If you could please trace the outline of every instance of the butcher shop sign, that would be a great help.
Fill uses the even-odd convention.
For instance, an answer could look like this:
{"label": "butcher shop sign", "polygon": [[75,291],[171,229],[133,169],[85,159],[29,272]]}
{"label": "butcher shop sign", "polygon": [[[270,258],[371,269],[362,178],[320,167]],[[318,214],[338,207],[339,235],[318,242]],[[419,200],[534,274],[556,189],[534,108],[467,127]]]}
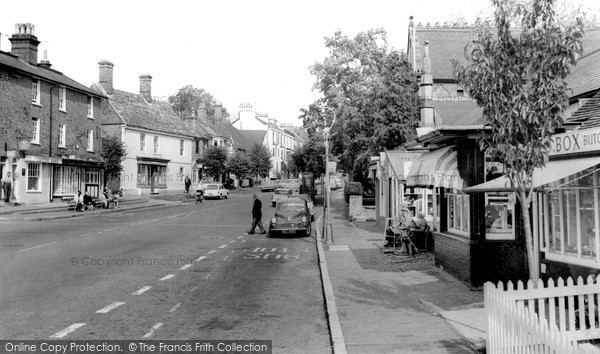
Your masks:
{"label": "butcher shop sign", "polygon": [[552,156],[556,156],[575,153],[589,152],[596,151],[600,151],[600,128],[596,128],[592,129],[589,129],[573,131],[554,135],[552,137],[551,149],[549,155]]}

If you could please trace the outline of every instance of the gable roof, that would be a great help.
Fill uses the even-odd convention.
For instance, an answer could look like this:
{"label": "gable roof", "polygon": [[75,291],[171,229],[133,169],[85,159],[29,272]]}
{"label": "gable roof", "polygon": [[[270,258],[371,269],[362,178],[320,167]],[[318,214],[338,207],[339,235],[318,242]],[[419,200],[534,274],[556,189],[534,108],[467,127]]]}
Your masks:
{"label": "gable roof", "polygon": [[0,67],[4,67],[12,69],[31,76],[35,78],[40,79],[68,87],[77,91],[87,94],[99,97],[106,98],[106,96],[70,78],[59,71],[38,65],[29,64],[20,59],[19,57],[12,54],[0,51]]}
{"label": "gable roof", "polygon": [[600,91],[591,98],[587,99],[585,103],[578,109],[572,115],[565,123],[574,124],[580,124],[579,130],[580,129],[596,128],[600,127]]}
{"label": "gable roof", "polygon": [[187,128],[185,122],[178,116],[175,113],[167,102],[156,102],[158,101],[147,102],[142,95],[127,92],[115,89],[114,93],[110,98],[109,102],[123,121],[127,126],[140,128],[158,132],[167,133],[192,137],[196,136],[195,132]]}
{"label": "gable roof", "polygon": [[256,144],[263,145],[264,139],[266,134],[266,130],[243,130],[239,131],[246,141],[249,149],[253,147]]}
{"label": "gable roof", "polygon": [[600,89],[600,49],[595,50],[597,51],[592,52],[587,55],[580,58],[570,75],[565,80],[569,85],[572,90],[569,95],[572,98]]}
{"label": "gable roof", "polygon": [[462,126],[474,124],[482,124],[486,121],[483,116],[483,109],[477,105],[474,100],[456,101],[448,101],[440,100],[438,101],[429,101],[430,105],[434,108],[435,120],[436,125],[441,126],[443,125],[448,126]]}

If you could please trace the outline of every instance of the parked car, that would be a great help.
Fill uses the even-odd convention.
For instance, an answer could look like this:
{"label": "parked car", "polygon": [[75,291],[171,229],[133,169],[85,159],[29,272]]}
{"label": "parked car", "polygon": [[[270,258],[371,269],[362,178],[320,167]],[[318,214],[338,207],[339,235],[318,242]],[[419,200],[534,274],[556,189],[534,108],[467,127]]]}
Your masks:
{"label": "parked car", "polygon": [[205,192],[204,196],[206,199],[209,198],[216,198],[220,199],[224,198],[228,198],[229,192],[221,183],[210,183],[205,185]]}
{"label": "parked car", "polygon": [[307,202],[303,199],[294,197],[289,197],[291,198],[282,199],[277,202],[275,213],[273,217],[269,220],[268,237],[272,237],[276,235],[282,235],[299,234],[303,236],[310,236],[312,231],[310,213]]}
{"label": "parked car", "polygon": [[274,184],[269,184],[267,185],[263,185],[261,188],[261,192],[271,192],[275,191],[276,187]]}
{"label": "parked car", "polygon": [[271,198],[272,206],[275,207],[277,202],[282,198],[286,198],[292,195],[292,189],[286,188],[279,188],[274,191],[274,193]]}
{"label": "parked car", "polygon": [[311,221],[314,221],[314,203],[311,199],[311,197],[307,194],[300,194],[296,196],[294,196],[306,201],[311,217]]}

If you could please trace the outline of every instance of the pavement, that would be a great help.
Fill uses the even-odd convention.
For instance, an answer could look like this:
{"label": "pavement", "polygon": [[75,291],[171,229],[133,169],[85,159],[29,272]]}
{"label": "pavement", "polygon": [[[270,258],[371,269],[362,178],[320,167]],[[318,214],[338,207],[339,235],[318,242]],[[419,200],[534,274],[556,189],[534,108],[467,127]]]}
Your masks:
{"label": "pavement", "polygon": [[[342,353],[476,353],[485,352],[486,323],[483,290],[470,288],[448,273],[434,266],[434,254],[423,252],[414,256],[409,256],[383,247],[383,226],[376,226],[374,222],[350,222],[344,217],[345,203],[341,192],[332,192],[330,220],[333,231],[333,241],[317,242],[332,341],[335,354]],[[317,239],[322,240],[322,216],[316,221]]]}
{"label": "pavement", "polygon": [[94,210],[87,210],[83,212],[76,212],[72,210],[67,210],[67,201],[61,201],[44,203],[13,205],[15,204],[4,204],[0,209],[0,221],[39,221],[61,219],[90,216],[96,214],[111,213],[159,207],[167,205],[194,202],[195,200],[193,196],[187,196],[182,191],[181,193],[163,194],[144,196],[124,196],[119,199],[119,208],[112,208],[107,209],[97,208]]}

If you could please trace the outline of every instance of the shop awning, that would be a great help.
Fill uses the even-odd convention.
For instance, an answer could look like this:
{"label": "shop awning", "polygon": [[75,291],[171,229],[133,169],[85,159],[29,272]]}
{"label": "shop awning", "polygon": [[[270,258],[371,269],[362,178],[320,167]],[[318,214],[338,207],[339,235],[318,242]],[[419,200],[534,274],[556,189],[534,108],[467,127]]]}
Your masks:
{"label": "shop awning", "polygon": [[137,159],[138,163],[143,164],[150,165],[163,166],[167,166],[170,160],[166,159],[153,158],[145,157],[137,157]]}
{"label": "shop awning", "polygon": [[462,189],[464,184],[464,180],[460,177],[457,166],[457,156],[454,145],[429,152],[423,154],[413,162],[408,175],[406,185],[410,187],[427,187],[431,186],[458,189]]}
{"label": "shop awning", "polygon": [[[541,168],[536,168],[533,173],[532,179],[533,187],[537,188],[552,182],[554,182],[592,167],[600,164],[600,156],[563,160],[548,161],[545,167]],[[465,192],[480,192],[503,191],[511,191],[515,189],[511,187],[511,182],[507,176],[503,176],[484,183],[464,189]]]}

